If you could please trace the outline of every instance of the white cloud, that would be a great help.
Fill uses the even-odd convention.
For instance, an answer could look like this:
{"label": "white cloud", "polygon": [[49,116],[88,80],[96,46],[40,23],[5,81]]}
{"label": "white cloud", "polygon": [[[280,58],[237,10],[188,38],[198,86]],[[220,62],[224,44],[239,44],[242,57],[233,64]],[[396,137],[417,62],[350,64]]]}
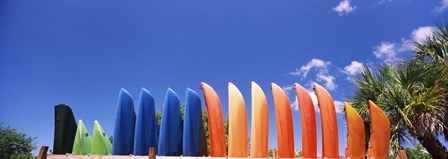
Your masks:
{"label": "white cloud", "polygon": [[294,87],[293,85],[289,85],[291,86],[285,86],[281,88],[285,91],[285,92],[287,95],[291,95],[290,94]]}
{"label": "white cloud", "polygon": [[428,37],[433,35],[433,32],[436,28],[433,26],[423,26],[413,30],[410,35],[410,38],[401,38],[401,43],[397,43],[385,41],[381,42],[380,45],[374,47],[374,49],[373,53],[377,59],[383,60],[384,62],[389,63],[394,63],[400,60],[402,60],[401,59],[397,57],[399,53],[410,51],[414,49],[413,43],[416,42],[421,42],[427,38]]}
{"label": "white cloud", "polygon": [[435,7],[434,11],[438,13],[441,13],[445,11],[448,7],[448,0],[442,0],[441,2],[440,0],[439,6]]}
{"label": "white cloud", "polygon": [[[431,26],[423,26],[425,27],[420,27],[412,31],[411,36],[412,40],[415,42],[422,42],[427,38],[433,35],[433,31],[437,30],[436,29],[435,27]],[[444,0],[447,1],[447,6],[448,4],[448,0]]]}
{"label": "white cloud", "polygon": [[379,5],[383,4],[387,2],[388,3],[392,2],[394,0],[381,0],[379,1],[378,1],[377,5]]}
{"label": "white cloud", "polygon": [[327,68],[331,63],[327,61],[324,61],[320,59],[313,58],[312,60],[307,63],[307,64],[300,67],[300,69],[296,69],[296,70],[290,73],[290,75],[294,75],[298,76],[302,75],[303,78],[307,78],[305,77],[307,76],[309,71],[313,68],[318,69],[320,71],[325,71],[329,70]]}
{"label": "white cloud", "polygon": [[397,55],[397,50],[396,45],[395,43],[387,42],[380,42],[382,43],[378,46],[375,46],[374,49],[373,53],[377,59],[381,59],[385,61],[386,62],[394,62],[398,60]]}
{"label": "white cloud", "polygon": [[410,39],[403,38],[402,37],[400,46],[401,47],[397,48],[397,52],[404,52],[413,50],[414,46],[414,41]]}
{"label": "white cloud", "polygon": [[339,115],[339,113],[343,113],[344,111],[344,103],[341,101],[335,100],[334,103],[335,109],[337,114],[338,113]]}
{"label": "white cloud", "polygon": [[364,68],[364,66],[362,62],[354,61],[352,61],[351,64],[344,67],[344,71],[342,71],[346,74],[350,76],[354,76],[355,75],[362,72]]}
{"label": "white cloud", "polygon": [[318,73],[316,76],[317,79],[316,80],[320,82],[324,82],[324,85],[327,89],[332,90],[333,90],[338,86],[334,83],[335,77],[324,73]]}
{"label": "white cloud", "polygon": [[298,100],[296,95],[295,98],[293,99],[295,99],[293,103],[291,103],[291,107],[292,109],[297,111],[298,110],[299,110],[298,104]]}
{"label": "white cloud", "polygon": [[351,12],[355,10],[356,8],[356,6],[353,6],[351,5],[349,0],[345,0],[341,1],[338,5],[339,6],[334,7],[333,10],[334,11],[338,13],[338,14],[342,16],[342,15],[346,15]]}
{"label": "white cloud", "polygon": [[318,112],[320,111],[318,105],[318,101],[316,93],[315,94],[314,90],[308,90],[308,92],[313,102],[315,111]]}
{"label": "white cloud", "polygon": [[320,59],[313,58],[313,59],[309,61],[306,65],[301,66],[300,69],[295,69],[295,71],[289,73],[290,75],[301,76],[302,76],[302,79],[306,78],[308,74],[311,70],[315,70],[317,72],[315,78],[316,81],[320,82],[324,82],[324,86],[329,90],[333,90],[338,86],[334,83],[335,77],[329,74],[329,68],[328,68],[331,64],[331,62],[322,60]]}

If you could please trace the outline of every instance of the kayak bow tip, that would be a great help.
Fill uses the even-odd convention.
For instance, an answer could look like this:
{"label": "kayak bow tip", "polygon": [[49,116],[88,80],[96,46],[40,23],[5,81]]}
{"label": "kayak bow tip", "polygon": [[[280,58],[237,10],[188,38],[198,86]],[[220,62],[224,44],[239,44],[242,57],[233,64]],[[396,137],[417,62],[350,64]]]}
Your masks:
{"label": "kayak bow tip", "polygon": [[148,92],[149,94],[149,92],[146,88],[142,87],[141,90],[141,92]]}
{"label": "kayak bow tip", "polygon": [[209,85],[207,83],[203,82],[202,81],[200,85],[203,90],[205,86],[206,87]]}
{"label": "kayak bow tip", "polygon": [[195,92],[195,91],[188,87],[187,86],[186,93],[187,96],[191,94],[197,96],[199,95]]}
{"label": "kayak bow tip", "polygon": [[231,87],[236,87],[233,83],[229,82],[228,81],[228,85],[229,89]]}
{"label": "kayak bow tip", "polygon": [[272,82],[270,85],[270,87],[271,89],[276,86],[276,84]]}
{"label": "kayak bow tip", "polygon": [[119,96],[126,96],[130,98],[132,98],[131,94],[126,90],[127,89],[122,88],[121,87]]}

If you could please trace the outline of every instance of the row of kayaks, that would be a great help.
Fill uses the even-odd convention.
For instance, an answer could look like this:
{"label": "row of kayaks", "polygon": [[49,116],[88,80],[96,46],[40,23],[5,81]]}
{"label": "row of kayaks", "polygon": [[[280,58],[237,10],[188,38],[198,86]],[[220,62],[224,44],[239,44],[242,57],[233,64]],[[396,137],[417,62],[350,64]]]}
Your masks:
{"label": "row of kayaks", "polygon": [[[89,135],[80,121],[72,149],[74,154],[88,154],[87,150],[80,153],[74,149],[90,150],[90,154],[137,155],[147,155],[149,147],[155,147],[159,156],[187,156],[236,157],[249,157],[263,158],[268,157],[268,106],[266,96],[260,86],[252,81],[251,86],[251,111],[252,115],[251,124],[250,151],[248,147],[248,129],[246,113],[246,106],[243,96],[237,87],[233,83],[228,83],[228,113],[229,117],[228,134],[228,151],[227,151],[224,121],[220,99],[218,95],[212,87],[205,83],[201,83],[208,115],[208,122],[210,154],[207,153],[207,148],[205,131],[202,119],[201,101],[199,95],[191,89],[186,90],[184,116],[181,115],[181,103],[177,94],[173,90],[168,89],[164,103],[160,126],[158,126],[155,110],[155,105],[153,97],[146,89],[142,89],[136,114],[132,97],[125,89],[121,90],[118,99],[112,145],[96,120],[91,145],[78,143],[89,143],[80,141],[79,133]],[[287,95],[283,89],[272,82],[271,87],[273,98],[277,133],[278,157],[283,158],[294,158],[294,133],[291,106]],[[322,86],[315,84],[314,89],[317,95],[321,118],[322,134],[322,157],[333,158],[339,158],[338,131],[335,107],[332,97]],[[308,91],[299,84],[294,85],[300,111],[302,131],[302,155],[306,158],[317,158],[317,137],[314,105]],[[378,158],[388,157],[389,147],[389,122],[384,112],[377,106],[369,100],[371,119],[371,134],[367,156]],[[347,139],[346,157],[365,158],[365,135],[364,122],[360,115],[348,103],[344,103],[348,128]],[[56,152],[56,144],[62,143],[63,137],[57,137],[58,123],[58,114],[56,114],[55,144],[54,152]]]}
{"label": "row of kayaks", "polygon": [[69,106],[64,104],[60,104],[55,107],[55,128],[53,148],[53,154],[63,154],[70,153],[76,155],[83,155],[87,154],[100,155],[106,155],[111,154],[112,150],[112,145],[108,137],[105,132],[102,128],[98,121],[94,121],[93,136],[91,136],[84,124],[82,120],[79,120],[78,125],[77,125],[72,111]]}

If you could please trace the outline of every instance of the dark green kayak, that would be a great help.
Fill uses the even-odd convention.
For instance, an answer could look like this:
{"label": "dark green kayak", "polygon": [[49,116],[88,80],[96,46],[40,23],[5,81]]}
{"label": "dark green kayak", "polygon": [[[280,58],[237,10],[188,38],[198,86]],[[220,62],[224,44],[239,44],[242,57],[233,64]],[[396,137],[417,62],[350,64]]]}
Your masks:
{"label": "dark green kayak", "polygon": [[68,105],[64,104],[60,104],[55,106],[55,122],[54,137],[53,150],[53,154],[63,154],[70,153],[72,152],[73,144],[76,132],[77,127],[75,119],[72,111]]}

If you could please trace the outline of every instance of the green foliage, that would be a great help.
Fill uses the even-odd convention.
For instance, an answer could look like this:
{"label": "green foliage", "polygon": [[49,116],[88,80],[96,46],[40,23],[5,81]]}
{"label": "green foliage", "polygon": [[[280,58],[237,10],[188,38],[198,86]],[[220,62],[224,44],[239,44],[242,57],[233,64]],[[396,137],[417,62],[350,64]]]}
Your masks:
{"label": "green foliage", "polygon": [[302,157],[303,155],[302,156],[302,151],[295,151],[294,156],[295,157]]}
{"label": "green foliage", "polygon": [[421,144],[416,145],[414,148],[407,148],[405,149],[406,153],[408,159],[432,159],[432,157],[431,156]]}
{"label": "green foliage", "polygon": [[210,154],[210,147],[207,145],[210,145],[209,137],[210,137],[209,133],[208,120],[208,115],[206,110],[205,109],[202,113],[202,120],[204,128],[206,143],[207,147],[206,145],[207,149],[207,154]]}
{"label": "green foliage", "polygon": [[268,157],[273,157],[273,149],[268,149]]}
{"label": "green foliage", "polygon": [[8,126],[6,128],[1,122],[0,125],[0,158],[3,159],[29,159],[33,158],[31,151],[35,149],[36,147],[34,141],[36,139],[35,137],[31,137]]}
{"label": "green foliage", "polygon": [[161,125],[161,121],[163,110],[163,109],[159,112],[157,112],[155,113],[157,121],[159,126]]}
{"label": "green foliage", "polygon": [[[415,43],[414,59],[412,59],[395,64],[385,64],[373,69],[366,67],[356,82],[355,94],[351,97],[352,104],[364,119],[366,124],[366,134],[370,134],[370,117],[369,113],[368,100],[372,100],[388,115],[391,125],[391,148],[397,153],[403,144],[410,141],[410,136],[415,137],[429,150],[432,155],[440,156],[444,156],[448,153],[435,135],[447,132],[448,110],[448,44],[448,25],[443,26],[439,25],[439,29],[435,32],[433,36],[420,43]],[[370,135],[366,135],[367,142]]]}
{"label": "green foliage", "polygon": [[424,60],[428,60],[426,61],[437,63],[444,62],[448,61],[448,22],[445,23],[447,24],[443,25],[441,23],[437,24],[437,29],[432,37],[429,37],[422,42],[420,43],[415,43],[415,49],[414,54],[416,58],[423,61]]}

